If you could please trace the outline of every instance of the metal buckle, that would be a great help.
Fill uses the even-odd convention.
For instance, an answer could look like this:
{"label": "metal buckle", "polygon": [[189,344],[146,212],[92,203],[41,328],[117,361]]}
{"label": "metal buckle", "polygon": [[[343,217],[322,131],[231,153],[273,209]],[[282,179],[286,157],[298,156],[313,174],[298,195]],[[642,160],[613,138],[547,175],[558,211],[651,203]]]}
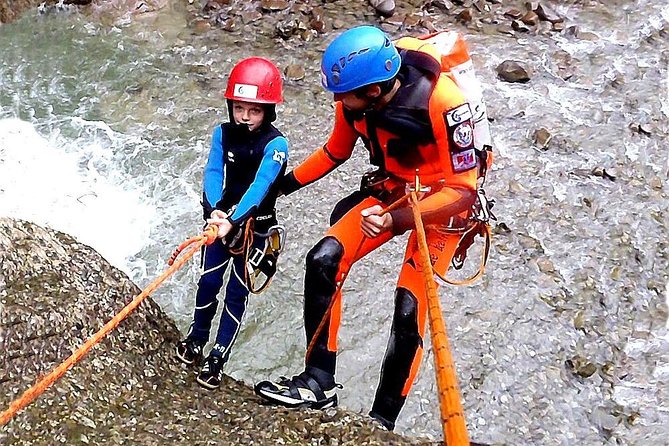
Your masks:
{"label": "metal buckle", "polygon": [[431,186],[423,186],[420,180],[418,173],[418,169],[416,169],[415,180],[414,184],[406,183],[405,188],[405,193],[408,194],[411,192],[422,193],[427,193],[431,191]]}
{"label": "metal buckle", "polygon": [[495,200],[487,197],[483,188],[479,188],[477,191],[477,198],[472,209],[472,217],[473,219],[484,223],[488,223],[491,219],[496,221],[497,220],[496,216],[492,213],[492,209],[494,206]]}

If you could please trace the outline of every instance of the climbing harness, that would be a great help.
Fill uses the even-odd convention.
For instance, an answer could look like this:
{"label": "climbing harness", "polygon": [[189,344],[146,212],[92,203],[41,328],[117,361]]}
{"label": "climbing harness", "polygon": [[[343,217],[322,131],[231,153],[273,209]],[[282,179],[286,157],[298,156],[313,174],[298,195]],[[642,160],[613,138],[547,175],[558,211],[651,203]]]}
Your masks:
{"label": "climbing harness", "polygon": [[457,233],[462,234],[456,248],[451,263],[454,269],[459,270],[464,266],[468,250],[474,243],[477,235],[483,238],[484,244],[478,269],[474,274],[461,281],[450,280],[435,270],[438,278],[445,283],[456,286],[468,285],[479,279],[483,274],[488,260],[491,243],[491,237],[490,220],[498,220],[492,211],[496,200],[488,198],[483,187],[485,182],[486,175],[489,164],[491,162],[490,147],[486,146],[485,150],[475,150],[479,160],[478,165],[477,195],[474,203],[471,208],[469,218],[465,221],[453,218],[458,222],[440,230],[450,233]]}
{"label": "climbing harness", "polygon": [[[192,257],[196,254],[203,245],[211,245],[216,239],[218,229],[214,226],[208,226],[203,233],[184,242],[175,250],[168,262],[169,268],[146,287],[143,291],[124,307],[109,321],[56,368],[40,379],[15,400],[10,405],[4,412],[0,413],[0,426],[4,426],[21,410],[31,403],[67,372],[73,365],[80,361],[85,354],[115,328],[170,276],[179,269]],[[190,247],[181,258],[177,259],[181,252]]]}
{"label": "climbing harness", "polygon": [[[254,231],[255,221],[252,216],[232,233],[225,237],[224,243],[232,255],[244,255],[244,283],[249,291],[254,294],[259,294],[266,289],[277,270],[277,264],[278,258],[284,247],[286,230],[282,225],[273,225],[264,233]],[[264,244],[262,248],[254,248],[253,244],[256,237],[264,238]]]}
{"label": "climbing harness", "polygon": [[246,259],[245,278],[246,284],[250,292],[257,295],[266,289],[277,270],[277,264],[278,258],[282,251],[285,243],[285,228],[280,225],[275,225],[270,227],[267,233],[260,233],[254,232],[253,235],[259,237],[264,238],[264,245],[262,249],[256,248],[252,248]]}

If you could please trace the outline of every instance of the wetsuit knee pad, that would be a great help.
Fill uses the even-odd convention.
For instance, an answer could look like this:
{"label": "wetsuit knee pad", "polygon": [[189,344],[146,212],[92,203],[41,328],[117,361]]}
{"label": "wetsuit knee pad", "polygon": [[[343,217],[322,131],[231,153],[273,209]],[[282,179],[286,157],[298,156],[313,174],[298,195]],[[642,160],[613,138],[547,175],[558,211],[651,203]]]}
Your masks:
{"label": "wetsuit knee pad", "polygon": [[395,299],[395,309],[393,321],[393,334],[407,339],[414,338],[416,346],[418,346],[420,339],[418,331],[418,305],[417,298],[411,292],[404,288],[397,288]]}
{"label": "wetsuit knee pad", "polygon": [[[307,255],[306,261],[304,315],[307,340],[309,344],[323,318],[329,316],[327,313],[337,288],[336,279],[344,252],[343,245],[333,237],[325,237],[314,246]],[[308,359],[308,364],[329,373],[334,374],[336,359],[336,353],[328,349],[329,329],[325,328],[320,334]]]}
{"label": "wetsuit knee pad", "polygon": [[325,237],[312,248],[307,255],[306,260],[305,290],[310,294],[314,291],[319,295],[326,296],[330,299],[336,288],[336,276],[339,270],[341,259],[343,258],[344,250],[342,244],[336,239],[332,237]]}

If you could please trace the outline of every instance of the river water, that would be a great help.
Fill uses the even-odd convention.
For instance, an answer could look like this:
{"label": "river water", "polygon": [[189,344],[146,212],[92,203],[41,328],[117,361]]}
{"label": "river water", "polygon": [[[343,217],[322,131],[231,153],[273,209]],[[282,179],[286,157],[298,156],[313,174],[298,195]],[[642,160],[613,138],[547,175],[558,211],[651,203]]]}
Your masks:
{"label": "river water", "polygon": [[[666,326],[669,270],[669,143],[669,8],[663,0],[615,1],[604,6],[595,2],[555,4],[556,10],[580,27],[581,36],[467,34],[493,122],[496,160],[486,189],[497,200],[494,242],[485,278],[473,286],[439,290],[458,373],[470,435],[476,441],[514,445],[669,445],[669,337]],[[69,233],[93,247],[142,287],[163,270],[174,246],[201,230],[200,185],[212,128],[227,117],[221,95],[229,69],[240,58],[255,55],[270,57],[283,67],[297,62],[306,68],[305,80],[286,82],[286,103],[279,107],[278,125],[289,139],[293,166],[324,140],[330,127],[331,98],[318,85],[318,60],[329,36],[305,45],[278,44],[253,34],[248,26],[237,33],[199,32],[188,26],[189,14],[178,4],[170,4],[158,14],[122,15],[99,11],[84,15],[68,8],[28,13],[16,23],[0,26],[0,215],[27,219]],[[278,201],[280,219],[289,231],[278,275],[267,292],[251,299],[243,330],[225,372],[248,383],[301,371],[304,343],[301,318],[303,257],[326,229],[327,216],[338,199],[356,187],[367,161],[362,149],[345,166],[315,185]],[[355,266],[346,284],[337,379],[342,383],[341,406],[366,413],[372,401],[392,315],[392,296],[405,238],[391,242]],[[398,423],[398,432],[411,436],[441,438],[431,351],[427,342],[424,364]],[[193,261],[153,296],[184,331],[189,323],[199,267]],[[496,79],[495,66],[507,59],[526,61],[535,71],[529,84],[509,84]],[[533,144],[533,132],[544,126],[554,137],[544,149]],[[556,59],[569,57],[576,74],[565,81],[560,76]]]}

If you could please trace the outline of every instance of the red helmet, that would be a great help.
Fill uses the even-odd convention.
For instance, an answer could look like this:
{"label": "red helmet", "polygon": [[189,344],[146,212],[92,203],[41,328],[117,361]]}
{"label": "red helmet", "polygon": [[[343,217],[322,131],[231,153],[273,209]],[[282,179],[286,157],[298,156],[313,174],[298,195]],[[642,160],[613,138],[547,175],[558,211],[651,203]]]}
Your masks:
{"label": "red helmet", "polygon": [[282,80],[281,75],[278,69],[273,63],[266,59],[258,57],[251,57],[238,62],[233,68],[229,77],[224,97],[231,100],[236,100],[255,103],[268,104],[276,104],[283,102],[282,93]]}

